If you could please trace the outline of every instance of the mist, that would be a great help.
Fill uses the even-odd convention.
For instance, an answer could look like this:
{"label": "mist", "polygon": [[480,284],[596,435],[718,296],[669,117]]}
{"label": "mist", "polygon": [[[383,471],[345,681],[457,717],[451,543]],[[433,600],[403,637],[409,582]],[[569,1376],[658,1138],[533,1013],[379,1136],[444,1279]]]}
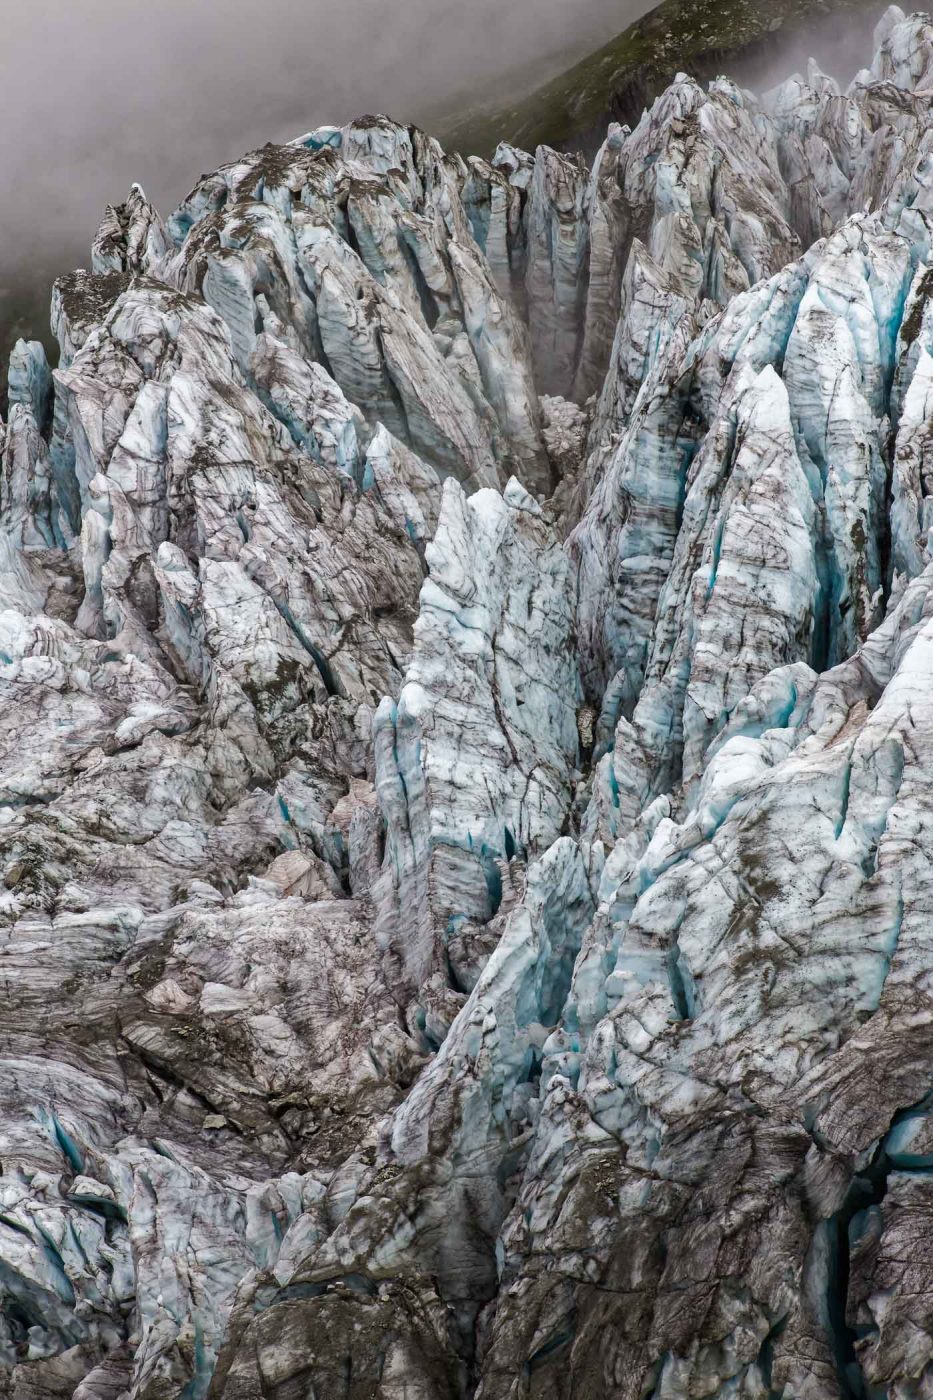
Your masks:
{"label": "mist", "polygon": [[[203,172],[269,140],[282,141],[325,121],[340,123],[365,112],[381,112],[426,125],[484,100],[501,107],[504,93],[530,90],[612,37],[650,8],[654,0],[383,0],[15,0],[0,50],[3,143],[0,158],[0,339],[46,333],[49,287],[55,275],[89,263],[89,247],[106,203],[123,199],[132,181],[139,181],[164,216],[170,212]],[[833,21],[815,29],[813,48],[829,70],[845,79],[869,57],[871,27]],[[778,41],[737,77],[760,89],[805,62],[806,51],[790,52]]]}
{"label": "mist", "polygon": [[139,181],[163,215],[169,213],[202,172],[269,140],[282,141],[325,121],[340,123],[363,113],[384,111],[405,121],[424,122],[451,102],[468,103],[520,68],[529,88],[619,31],[650,7],[650,0],[357,0],[22,0],[14,0],[0,50],[3,140],[0,158],[0,284],[14,301],[40,272],[51,275],[88,262],[88,248],[106,203],[123,199],[132,180]]}
{"label": "mist", "polygon": [[832,14],[814,13],[805,25],[796,26],[791,34],[774,36],[731,64],[728,76],[760,95],[797,72],[805,76],[808,58],[813,57],[824,72],[835,78],[845,87],[859,70],[870,65],[874,51],[873,32],[888,6],[889,0],[864,0],[862,9]]}

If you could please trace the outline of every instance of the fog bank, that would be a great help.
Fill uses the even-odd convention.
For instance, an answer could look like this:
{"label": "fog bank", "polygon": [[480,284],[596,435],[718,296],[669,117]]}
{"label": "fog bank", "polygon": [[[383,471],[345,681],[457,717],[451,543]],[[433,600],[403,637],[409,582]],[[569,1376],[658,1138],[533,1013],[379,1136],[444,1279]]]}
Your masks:
{"label": "fog bank", "polygon": [[468,98],[518,66],[547,73],[606,40],[649,7],[645,0],[401,0],[261,0],[28,0],[8,15],[0,58],[0,89],[5,95],[0,176],[0,283],[39,267],[57,271],[87,261],[87,249],[105,203],[123,198],[130,183],[138,179],[162,213],[168,213],[203,171],[268,140],[284,140],[324,121],[342,122],[364,112],[385,111],[407,121],[422,121],[451,94]]}

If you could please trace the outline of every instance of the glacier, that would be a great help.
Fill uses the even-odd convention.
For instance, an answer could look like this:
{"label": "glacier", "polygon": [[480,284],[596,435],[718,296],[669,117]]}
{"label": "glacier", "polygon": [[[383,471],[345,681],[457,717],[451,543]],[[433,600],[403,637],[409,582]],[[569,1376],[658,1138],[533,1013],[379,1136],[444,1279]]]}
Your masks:
{"label": "glacier", "polygon": [[933,326],[933,19],[890,7],[849,86],[810,66],[764,94],[680,74],[633,128],[612,124],[595,157],[501,144],[491,161],[449,153],[422,131],[376,115],[256,150],[206,176],[166,219],[137,185],[104,215],[85,268],[59,278],[50,305],[59,363],[25,340],[12,352],[0,465],[0,1400],[923,1400],[933,1396]]}

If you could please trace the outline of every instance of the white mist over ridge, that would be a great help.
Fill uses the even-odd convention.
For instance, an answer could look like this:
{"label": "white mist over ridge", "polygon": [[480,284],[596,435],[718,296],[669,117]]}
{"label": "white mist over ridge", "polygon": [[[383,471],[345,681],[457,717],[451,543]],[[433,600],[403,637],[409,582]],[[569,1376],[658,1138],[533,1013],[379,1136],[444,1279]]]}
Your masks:
{"label": "white mist over ridge", "polygon": [[0,85],[4,93],[4,154],[0,166],[0,286],[13,268],[20,275],[79,260],[106,201],[119,198],[132,180],[140,180],[162,208],[179,200],[199,172],[266,140],[280,140],[321,121],[346,121],[365,110],[388,111],[405,121],[418,121],[450,97],[466,99],[515,67],[563,61],[596,46],[649,8],[642,0],[590,0],[569,9],[555,0],[523,0],[510,6],[483,0],[464,6],[456,0],[410,0],[392,7],[379,0],[346,0],[340,4],[269,0],[259,8],[249,0],[165,0],[155,7],[140,0],[46,0],[11,13],[0,58]]}

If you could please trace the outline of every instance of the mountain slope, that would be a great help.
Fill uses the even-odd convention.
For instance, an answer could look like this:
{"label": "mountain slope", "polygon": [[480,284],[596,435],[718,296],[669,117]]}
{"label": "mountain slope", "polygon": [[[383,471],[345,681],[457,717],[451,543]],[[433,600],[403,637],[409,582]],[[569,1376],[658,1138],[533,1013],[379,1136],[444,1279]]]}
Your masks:
{"label": "mountain slope", "polygon": [[488,157],[502,139],[532,149],[540,143],[570,150],[597,144],[608,121],[636,123],[643,106],[650,104],[681,70],[703,81],[751,64],[773,61],[776,48],[785,51],[823,30],[827,54],[839,52],[839,29],[870,15],[877,18],[878,7],[861,0],[825,0],[817,6],[806,0],[665,0],[609,42],[541,86],[527,84],[508,102],[490,103],[438,120],[438,134],[448,148],[481,152]]}

